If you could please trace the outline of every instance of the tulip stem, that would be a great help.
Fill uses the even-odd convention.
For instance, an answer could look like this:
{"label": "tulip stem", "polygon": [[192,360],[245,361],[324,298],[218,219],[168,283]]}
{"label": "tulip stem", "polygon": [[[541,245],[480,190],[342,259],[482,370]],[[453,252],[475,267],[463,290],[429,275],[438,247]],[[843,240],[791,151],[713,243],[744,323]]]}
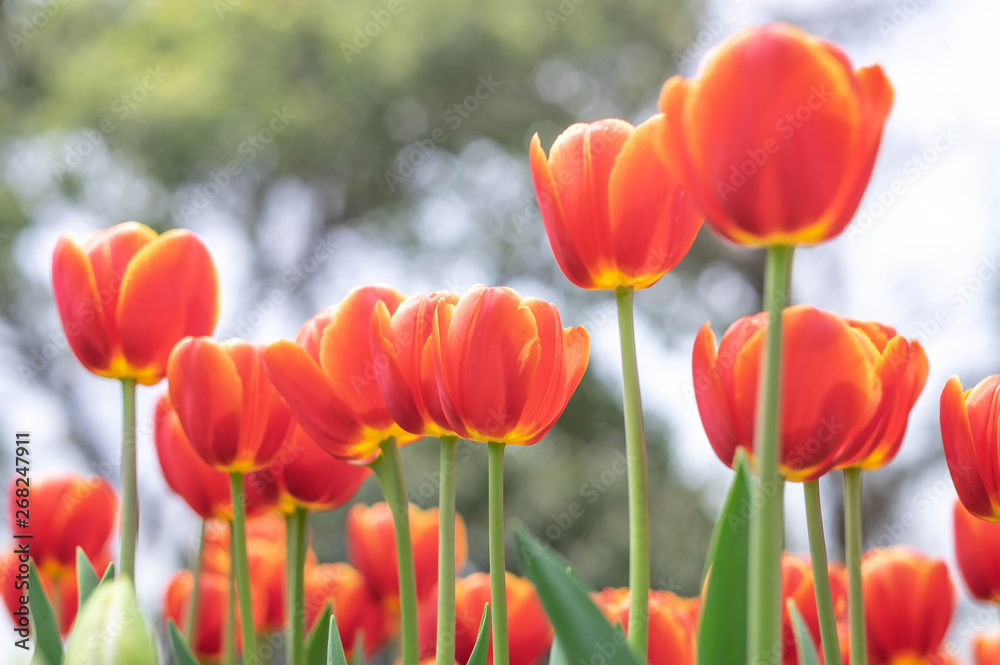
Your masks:
{"label": "tulip stem", "polygon": [[246,510],[243,486],[243,472],[230,472],[233,509],[233,526],[232,539],[237,588],[240,607],[240,621],[242,630],[244,665],[253,665],[257,662],[256,641],[252,603],[252,590],[250,586],[246,537]]}
{"label": "tulip stem", "polygon": [[630,599],[627,643],[640,662],[645,662],[648,642],[648,604],[650,580],[650,556],[647,460],[634,330],[634,290],[630,287],[618,287],[616,295],[623,373],[623,397],[627,459],[627,474],[629,489],[629,579]]}
{"label": "tulip stem", "polygon": [[202,560],[206,529],[206,523],[203,519],[201,526],[196,558],[193,567],[193,582],[192,589],[184,631],[189,644],[194,644],[194,627],[197,622],[197,615],[199,606],[198,597],[200,594],[200,583]]}
{"label": "tulip stem", "polygon": [[307,508],[297,505],[292,519],[295,542],[293,548],[295,556],[293,576],[291,590],[292,594],[288,614],[292,623],[292,630],[291,634],[292,648],[290,665],[303,665],[304,661],[305,634],[304,581],[305,562],[308,546],[308,522],[309,512]]}
{"label": "tulip stem", "polygon": [[297,560],[296,548],[297,540],[295,532],[295,517],[293,513],[285,513],[286,543],[286,618],[287,622],[286,631],[286,657],[288,665],[294,665],[294,649],[292,636],[294,631],[294,619],[293,612],[295,596],[295,567]]}
{"label": "tulip stem", "polygon": [[119,568],[122,575],[129,579],[134,579],[135,557],[138,527],[138,502],[136,448],[136,410],[135,406],[136,390],[135,378],[121,378],[123,401],[123,426],[121,468],[122,505],[120,519],[120,545]]}
{"label": "tulip stem", "polygon": [[819,480],[804,483],[809,546],[822,647],[825,663],[837,664],[842,662],[828,569],[828,564],[822,514]]}
{"label": "tulip stem", "polygon": [[386,500],[393,514],[396,545],[398,556],[401,632],[401,653],[403,665],[418,665],[419,657],[419,647],[417,631],[417,608],[415,574],[409,518],[409,507],[405,482],[401,466],[398,448],[394,437],[389,437],[380,443],[381,454],[370,465],[378,479]]}
{"label": "tulip stem", "polygon": [[505,554],[503,504],[503,461],[506,444],[499,442],[489,442],[488,447],[488,516],[490,580],[491,592],[490,596],[493,654],[493,665],[509,665],[508,627],[507,622]]}
{"label": "tulip stem", "polygon": [[793,246],[769,246],[767,251],[763,297],[764,310],[770,315],[759,387],[754,447],[759,481],[754,487],[752,505],[757,508],[751,518],[751,543],[749,560],[748,661],[750,665],[781,662],[782,635],[781,586],[781,554],[784,528],[782,478],[777,467],[781,458],[780,422],[782,315],[789,299]]}
{"label": "tulip stem", "polygon": [[861,508],[862,490],[861,468],[844,469],[845,555],[849,578],[850,661],[853,665],[867,665],[867,658],[861,566],[862,552],[862,512]]}
{"label": "tulip stem", "polygon": [[235,665],[236,657],[236,647],[235,642],[236,630],[235,626],[236,606],[236,574],[234,562],[235,560],[235,536],[232,522],[229,523],[230,531],[230,558],[228,592],[228,611],[225,635],[225,642],[226,654],[225,661],[227,665]]}
{"label": "tulip stem", "polygon": [[438,609],[436,649],[436,665],[455,665],[455,581],[456,573],[455,550],[455,486],[457,438],[453,436],[441,436],[440,441],[439,533]]}

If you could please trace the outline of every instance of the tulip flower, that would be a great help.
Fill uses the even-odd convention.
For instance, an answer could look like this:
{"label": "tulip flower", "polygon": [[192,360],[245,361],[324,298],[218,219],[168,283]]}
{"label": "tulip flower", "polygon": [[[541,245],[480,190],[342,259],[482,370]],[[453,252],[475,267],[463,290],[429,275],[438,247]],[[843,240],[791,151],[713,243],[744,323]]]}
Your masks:
{"label": "tulip flower", "polygon": [[439,616],[446,617],[439,625],[437,665],[451,665],[454,661],[454,638],[452,634],[454,609],[455,531],[455,488],[457,435],[451,428],[438,390],[431,339],[436,309],[439,302],[457,305],[458,295],[448,292],[407,297],[391,314],[385,302],[378,303],[372,316],[371,342],[376,378],[387,408],[395,422],[411,433],[439,437],[440,443],[439,513],[444,517],[439,522],[439,541],[442,545],[438,565],[439,593]]}
{"label": "tulip flower", "polygon": [[954,530],[956,558],[961,573],[972,596],[979,600],[1000,604],[1000,524],[985,521],[969,512],[959,501],[954,505]]}
{"label": "tulip flower", "polygon": [[15,536],[30,536],[31,555],[40,572],[56,577],[76,574],[76,550],[79,546],[91,560],[97,560],[106,548],[114,527],[118,504],[115,492],[107,481],[97,476],[86,478],[75,475],[32,478],[29,494],[19,475],[12,481],[8,495],[8,503],[10,526]]}
{"label": "tulip flower", "polygon": [[993,633],[976,635],[973,640],[973,665],[1000,665],[1000,633],[994,632]]}
{"label": "tulip flower", "polygon": [[[504,576],[507,602],[507,618],[510,628],[509,656],[511,665],[537,665],[549,650],[553,639],[553,631],[534,586],[526,579],[508,573]],[[455,587],[456,603],[455,660],[460,665],[468,663],[477,638],[485,604],[489,602],[492,610],[490,575],[483,573],[475,573],[466,577],[457,579]],[[421,620],[421,658],[428,658],[434,654],[435,644],[434,638],[437,621],[435,591],[422,607]],[[495,662],[492,632],[487,662],[491,665]]]}
{"label": "tulip flower", "polygon": [[503,595],[504,578],[503,521],[503,457],[506,444],[529,445],[538,442],[556,422],[582,378],[589,358],[589,336],[583,327],[563,329],[557,308],[538,299],[523,298],[507,287],[488,288],[480,285],[467,290],[456,304],[438,302],[431,341],[442,404],[453,429],[460,437],[489,444],[489,482],[490,570],[493,575],[492,628],[497,635],[497,665],[508,665],[505,599]]}
{"label": "tulip flower", "polygon": [[789,25],[776,24],[742,30],[713,52],[702,65],[698,81],[675,76],[664,84],[658,107],[666,117],[661,143],[663,155],[673,173],[689,189],[715,231],[735,242],[755,246],[814,244],[836,237],[852,219],[870,178],[893,97],[891,85],[879,65],[853,70],[849,59],[837,46]]}
{"label": "tulip flower", "polygon": [[680,262],[693,243],[703,220],[690,195],[668,171],[658,145],[665,130],[665,116],[658,115],[636,127],[622,120],[610,119],[572,125],[555,140],[547,158],[536,133],[531,140],[530,153],[531,171],[542,218],[556,261],[569,280],[580,288],[614,290],[620,287],[642,289],[653,285]]}
{"label": "tulip flower", "polygon": [[[393,515],[388,504],[378,503],[371,506],[356,504],[349,510],[346,522],[347,550],[349,561],[361,574],[372,595],[383,603],[390,612],[398,610],[399,594]],[[413,545],[418,603],[424,601],[438,581],[438,565],[439,546],[438,539],[439,511],[435,508],[424,510],[410,503],[409,508],[410,533]],[[461,516],[455,515],[456,535],[453,575],[464,566],[467,555],[466,528]]]}
{"label": "tulip flower", "polygon": [[140,612],[131,579],[121,577],[98,586],[85,603],[77,620],[77,625],[70,639],[64,661],[70,663],[112,665],[158,665],[156,641]]}
{"label": "tulip flower", "polygon": [[870,665],[895,665],[912,662],[916,663],[939,654],[955,608],[955,591],[945,563],[928,557],[906,546],[868,551],[862,563],[866,625],[868,640],[868,661]]}
{"label": "tulip flower", "polygon": [[338,631],[348,659],[352,659],[358,633],[364,633],[364,657],[371,657],[390,640],[389,621],[381,605],[369,592],[363,577],[356,569],[345,563],[318,564],[308,570],[305,577],[305,622],[310,632],[316,629],[316,624],[327,604],[331,604],[336,614]]}
{"label": "tulip flower", "polygon": [[1000,523],[1000,436],[995,425],[994,406],[1000,386],[1000,375],[992,375],[983,380],[973,388],[964,392],[958,376],[951,376],[942,393],[940,403],[940,417],[942,440],[949,469],[960,500],[970,513],[986,520]]}
{"label": "tulip flower", "polygon": [[[782,558],[782,642],[784,646],[782,664],[787,665],[799,665],[795,636],[788,605],[792,603],[801,615],[815,646],[821,644],[821,620],[816,595],[815,577],[809,560],[801,557],[785,554]],[[828,572],[835,619],[839,627],[846,620],[848,607],[847,580],[846,572],[842,566],[834,564],[829,566]]]}
{"label": "tulip flower", "polygon": [[[697,624],[701,601],[697,598],[686,599],[665,591],[651,591],[649,599],[648,618],[649,628],[648,661],[650,665],[696,665]],[[628,588],[607,588],[590,596],[612,624],[621,624],[627,634],[629,628],[629,613],[630,603]]]}

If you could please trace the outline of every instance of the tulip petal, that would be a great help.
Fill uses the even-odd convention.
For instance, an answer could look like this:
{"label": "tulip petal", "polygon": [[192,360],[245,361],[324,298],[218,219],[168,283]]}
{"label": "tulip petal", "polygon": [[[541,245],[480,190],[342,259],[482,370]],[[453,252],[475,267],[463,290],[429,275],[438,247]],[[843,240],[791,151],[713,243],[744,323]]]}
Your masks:
{"label": "tulip petal", "polygon": [[732,468],[737,448],[743,445],[749,452],[751,449],[747,442],[743,441],[737,427],[720,378],[722,371],[718,364],[715,337],[708,322],[701,327],[696,337],[693,353],[693,382],[696,401],[703,425],[712,448],[723,463]]}
{"label": "tulip petal", "polygon": [[[419,410],[416,401],[419,397],[419,391],[413,391],[397,354],[392,321],[392,315],[384,302],[379,301],[372,313],[372,320],[370,333],[374,372],[385,406],[393,420],[405,430],[414,434],[423,434],[425,427],[424,419]],[[414,340],[409,340],[411,347],[416,345]]]}
{"label": "tulip petal", "polygon": [[[984,482],[977,455],[970,415],[960,381],[957,376],[952,376],[947,382],[940,399],[940,421],[943,445],[949,470],[959,497],[967,509],[974,514],[984,519],[998,520],[1000,513],[992,502],[988,487]],[[1000,376],[988,378],[988,383],[980,394],[989,394],[1000,381]]]}
{"label": "tulip petal", "polygon": [[234,463],[233,470],[248,472],[259,468],[274,456],[285,437],[291,421],[291,412],[268,377],[262,347],[240,339],[233,339],[222,343],[222,347],[232,360],[242,386],[242,415],[239,435],[241,444],[239,457]]}
{"label": "tulip petal", "polygon": [[53,257],[52,276],[54,297],[67,340],[75,355],[84,366],[96,373],[104,372],[111,366],[113,350],[111,335],[98,291],[95,276],[89,261],[81,248],[66,234],[58,239]]}

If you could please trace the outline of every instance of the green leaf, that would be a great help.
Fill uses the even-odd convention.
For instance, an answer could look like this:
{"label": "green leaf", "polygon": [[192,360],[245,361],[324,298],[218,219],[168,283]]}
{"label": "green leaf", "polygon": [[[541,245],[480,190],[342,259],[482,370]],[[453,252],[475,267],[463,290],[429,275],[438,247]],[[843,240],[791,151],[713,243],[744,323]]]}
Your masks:
{"label": "green leaf", "polygon": [[63,647],[54,611],[50,601],[41,583],[34,561],[29,561],[29,577],[28,581],[29,609],[34,629],[36,648],[49,663],[57,664],[62,662],[63,654]]}
{"label": "green leaf", "polygon": [[568,665],[568,658],[557,636],[553,641],[549,654],[548,665]]}
{"label": "green leaf", "polygon": [[363,665],[365,660],[364,645],[364,640],[365,634],[363,629],[359,629],[356,633],[354,643],[355,646],[352,654],[351,665]]}
{"label": "green leaf", "polygon": [[611,626],[600,609],[591,600],[585,585],[569,568],[567,562],[529,534],[521,524],[513,530],[522,567],[536,588],[570,663],[600,662],[605,665],[637,665],[637,661],[628,647],[622,631]]}
{"label": "green leaf", "polygon": [[326,665],[328,637],[328,627],[330,620],[332,609],[332,603],[327,602],[311,634],[307,639],[306,654],[306,663],[309,665]]}
{"label": "green leaf", "polygon": [[179,665],[199,665],[198,661],[192,652],[185,639],[181,634],[173,620],[169,618],[168,623],[168,631],[170,636],[172,648],[176,659]]}
{"label": "green leaf", "polygon": [[819,665],[819,657],[817,653],[815,644],[811,635],[794,603],[789,601],[788,606],[797,648],[798,657],[800,665]]}
{"label": "green leaf", "polygon": [[115,566],[113,562],[110,562],[104,574],[101,579],[101,583],[102,583],[115,579]]}
{"label": "green leaf", "polygon": [[474,647],[469,659],[467,665],[486,665],[489,653],[490,631],[490,607],[488,601],[484,606],[484,611]]}
{"label": "green leaf", "polygon": [[725,503],[714,529],[709,557],[706,567],[709,571],[699,626],[697,657],[699,665],[729,665],[746,662],[749,537],[750,528],[748,510],[751,505],[751,477],[744,452],[739,450],[736,459],[736,473]]}
{"label": "green leaf", "polygon": [[78,608],[82,608],[84,603],[100,582],[95,571],[84,551],[78,546],[76,550],[77,586],[78,586]]}
{"label": "green leaf", "polygon": [[327,665],[347,665],[346,657],[336,621],[335,616],[331,615],[329,623],[327,653]]}

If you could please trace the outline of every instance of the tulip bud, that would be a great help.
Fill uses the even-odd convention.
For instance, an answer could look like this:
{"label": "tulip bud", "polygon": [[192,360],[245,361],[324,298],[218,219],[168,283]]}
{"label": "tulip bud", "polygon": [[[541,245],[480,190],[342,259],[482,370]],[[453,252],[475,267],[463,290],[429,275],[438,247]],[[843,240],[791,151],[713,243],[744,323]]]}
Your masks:
{"label": "tulip bud", "polygon": [[113,582],[102,584],[95,590],[80,612],[64,661],[65,665],[158,665],[158,657],[154,638],[139,610],[132,582],[125,578],[120,578]]}

